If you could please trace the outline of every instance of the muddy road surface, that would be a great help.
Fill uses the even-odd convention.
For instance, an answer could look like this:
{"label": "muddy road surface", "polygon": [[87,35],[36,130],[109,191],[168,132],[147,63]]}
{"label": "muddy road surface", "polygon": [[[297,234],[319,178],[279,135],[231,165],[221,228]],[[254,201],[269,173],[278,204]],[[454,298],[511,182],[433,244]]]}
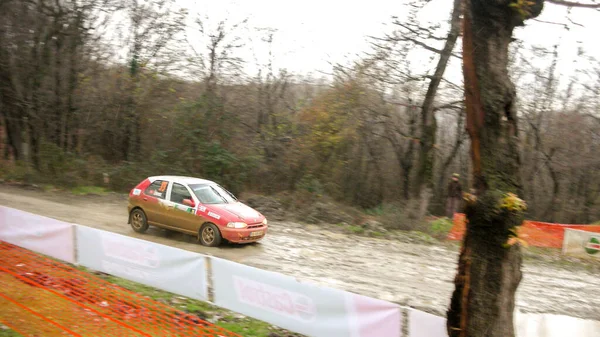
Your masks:
{"label": "muddy road surface", "polygon": [[[409,306],[440,315],[444,315],[453,289],[452,281],[455,273],[457,254],[457,245],[416,243],[409,240],[389,240],[347,235],[312,225],[271,221],[268,235],[260,243],[240,246],[229,245],[219,248],[205,248],[194,242],[194,237],[152,228],[145,234],[135,233],[127,224],[126,196],[113,194],[101,196],[77,196],[60,192],[44,192],[0,185],[0,205],[15,208],[65,221],[84,225],[226,259],[295,277],[302,281],[333,287]],[[517,307],[522,312],[560,314],[590,319],[600,320],[600,277],[598,263],[583,264],[575,262],[575,266],[560,259],[528,258],[524,261],[523,278],[517,294]]]}

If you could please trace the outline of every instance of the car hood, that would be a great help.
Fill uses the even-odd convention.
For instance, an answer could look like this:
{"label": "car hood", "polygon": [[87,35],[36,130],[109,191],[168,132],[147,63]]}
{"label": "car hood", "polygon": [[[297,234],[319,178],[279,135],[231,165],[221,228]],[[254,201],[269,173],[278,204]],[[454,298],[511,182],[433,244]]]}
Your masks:
{"label": "car hood", "polygon": [[226,204],[211,205],[212,208],[231,214],[241,220],[243,220],[248,223],[255,223],[262,222],[264,216],[257,211],[250,207],[240,202],[236,202],[238,203]]}

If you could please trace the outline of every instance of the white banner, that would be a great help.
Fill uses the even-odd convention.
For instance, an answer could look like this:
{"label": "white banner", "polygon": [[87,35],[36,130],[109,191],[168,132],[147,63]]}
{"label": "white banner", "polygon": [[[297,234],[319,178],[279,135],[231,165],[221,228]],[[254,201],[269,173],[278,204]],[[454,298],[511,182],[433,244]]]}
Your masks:
{"label": "white banner", "polygon": [[562,250],[563,254],[573,256],[587,258],[585,257],[600,259],[600,233],[589,232],[580,230],[570,229],[565,229]]}
{"label": "white banner", "polygon": [[17,245],[24,248],[70,263],[75,263],[75,259],[73,239],[74,231],[74,225],[69,223],[3,206],[0,206],[0,240]]}
{"label": "white banner", "polygon": [[200,300],[207,300],[207,278],[205,256],[195,253],[113,233],[82,226],[77,226],[77,235],[78,263],[86,267],[187,297]]}
{"label": "white banner", "polygon": [[446,326],[446,319],[442,317],[420,311],[413,309],[408,309],[408,320],[409,322],[408,337],[443,337],[448,336]]}
{"label": "white banner", "polygon": [[402,317],[401,310],[398,305],[388,302],[344,291],[346,299],[346,312],[347,320],[350,325],[351,337],[370,337],[389,336],[396,337],[401,335],[402,325],[401,327]]}
{"label": "white banner", "polygon": [[292,331],[315,337],[399,337],[401,332],[400,306],[394,304],[357,295],[342,291],[299,282],[294,278],[271,272],[265,271],[225,260],[211,257],[214,293],[216,305],[262,320]]}

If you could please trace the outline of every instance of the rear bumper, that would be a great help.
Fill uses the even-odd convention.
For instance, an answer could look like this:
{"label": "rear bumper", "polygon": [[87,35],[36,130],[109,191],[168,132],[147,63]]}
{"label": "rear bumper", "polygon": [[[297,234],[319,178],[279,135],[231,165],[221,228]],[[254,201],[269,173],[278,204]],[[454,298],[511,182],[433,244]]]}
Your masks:
{"label": "rear bumper", "polygon": [[[267,225],[258,228],[244,229],[240,229],[228,228],[224,227],[220,228],[221,232],[223,238],[231,242],[236,243],[249,243],[258,241],[262,239],[266,234],[268,229]],[[262,235],[258,236],[250,236],[254,232],[262,232]]]}

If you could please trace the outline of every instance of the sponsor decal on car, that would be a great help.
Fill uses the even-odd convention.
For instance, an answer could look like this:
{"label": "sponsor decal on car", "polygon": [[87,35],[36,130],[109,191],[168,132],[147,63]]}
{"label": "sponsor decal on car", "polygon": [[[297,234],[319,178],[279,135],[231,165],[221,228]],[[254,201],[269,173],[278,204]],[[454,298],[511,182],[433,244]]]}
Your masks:
{"label": "sponsor decal on car", "polygon": [[216,219],[220,219],[220,215],[217,214],[211,211],[210,212],[209,210],[208,215]]}
{"label": "sponsor decal on car", "polygon": [[167,190],[166,189],[168,185],[168,181],[163,181],[160,186],[158,190],[159,192],[163,192]]}
{"label": "sponsor decal on car", "polygon": [[317,312],[313,300],[305,295],[238,276],[233,276],[234,285],[237,297],[239,301],[248,305],[304,322],[310,322],[315,320]]}
{"label": "sponsor decal on car", "polygon": [[200,213],[205,213],[207,209],[205,206],[198,206],[198,207],[195,213],[197,215],[201,216],[204,215]]}
{"label": "sponsor decal on car", "polygon": [[194,214],[194,208],[188,206],[182,205],[178,205],[175,207],[179,210],[189,213]]}
{"label": "sponsor decal on car", "polygon": [[134,189],[132,193],[132,195],[137,196],[139,196],[141,194],[141,190],[139,189]]}
{"label": "sponsor decal on car", "polygon": [[194,209],[192,207],[186,206],[177,206],[177,210],[178,209],[187,213],[191,213],[194,214]]}

